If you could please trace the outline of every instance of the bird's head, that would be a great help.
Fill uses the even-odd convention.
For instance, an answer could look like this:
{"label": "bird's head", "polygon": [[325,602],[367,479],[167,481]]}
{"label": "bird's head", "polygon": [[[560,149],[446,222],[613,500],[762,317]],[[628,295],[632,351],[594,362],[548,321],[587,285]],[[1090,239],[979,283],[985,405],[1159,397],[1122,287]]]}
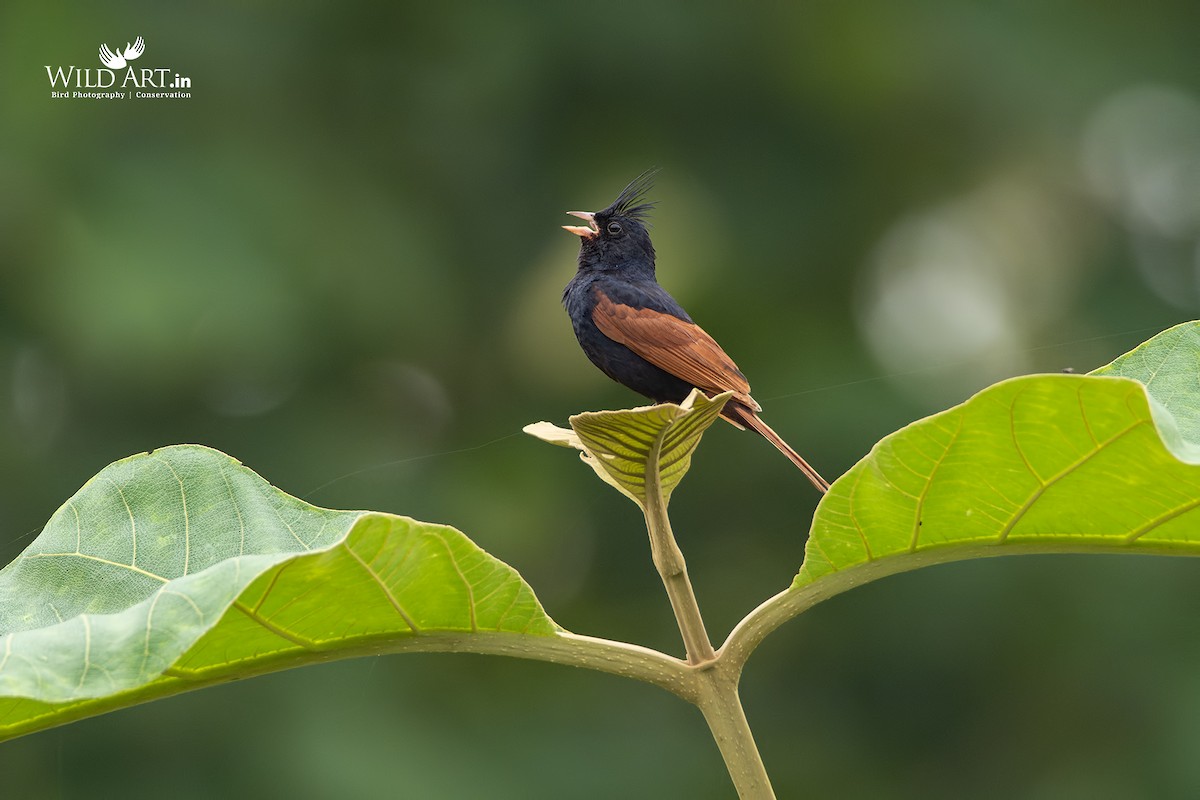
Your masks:
{"label": "bird's head", "polygon": [[644,201],[658,169],[651,169],[634,179],[610,206],[595,212],[566,212],[583,220],[588,224],[580,226],[561,226],[566,230],[580,237],[581,244],[579,262],[581,268],[599,271],[633,271],[646,268],[653,276],[655,252],[644,222],[655,203]]}

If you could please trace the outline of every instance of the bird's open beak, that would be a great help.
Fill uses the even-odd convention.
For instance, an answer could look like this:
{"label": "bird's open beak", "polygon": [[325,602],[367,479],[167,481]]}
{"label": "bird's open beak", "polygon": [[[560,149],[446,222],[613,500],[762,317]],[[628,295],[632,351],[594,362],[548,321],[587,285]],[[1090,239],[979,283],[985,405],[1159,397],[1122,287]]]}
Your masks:
{"label": "bird's open beak", "polygon": [[566,213],[584,220],[589,224],[586,226],[562,226],[563,229],[583,238],[591,238],[597,235],[599,231],[594,219],[594,213],[590,212],[571,211]]}

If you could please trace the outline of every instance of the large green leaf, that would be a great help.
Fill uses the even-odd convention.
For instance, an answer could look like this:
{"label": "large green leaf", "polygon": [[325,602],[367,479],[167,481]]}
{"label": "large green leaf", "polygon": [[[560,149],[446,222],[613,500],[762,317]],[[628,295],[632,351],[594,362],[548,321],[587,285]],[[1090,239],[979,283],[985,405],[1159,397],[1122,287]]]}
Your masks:
{"label": "large green leaf", "polygon": [[392,515],[322,510],[283,493],[229,457],[201,446],[174,446],[109,465],[60,508],[28,550],[0,572],[0,739],[201,685],[286,666],[371,651],[378,644],[411,641],[416,648],[491,651],[531,651],[562,634],[515,571],[479,549],[456,530]]}
{"label": "large green leaf", "polygon": [[805,559],[794,585],[800,587],[834,571],[881,559],[968,545],[1002,548],[1019,545],[1060,549],[1148,550],[1200,554],[1200,471],[1195,438],[1200,432],[1200,323],[1187,323],[1163,333],[1091,376],[1045,375],[1016,378],[990,387],[961,405],[911,425],[881,441],[868,456],[837,482],[816,515]]}
{"label": "large green leaf", "polygon": [[765,603],[730,636],[730,646],[745,655],[771,628],[827,597],[870,579],[934,563],[977,557],[1032,552],[1140,552],[1200,556],[1200,406],[1200,323],[1189,323],[1165,332],[1093,375],[1037,375],[1011,379],[988,388],[958,406],[912,424],[882,439],[869,454],[836,482],[817,508],[802,565],[791,587]]}

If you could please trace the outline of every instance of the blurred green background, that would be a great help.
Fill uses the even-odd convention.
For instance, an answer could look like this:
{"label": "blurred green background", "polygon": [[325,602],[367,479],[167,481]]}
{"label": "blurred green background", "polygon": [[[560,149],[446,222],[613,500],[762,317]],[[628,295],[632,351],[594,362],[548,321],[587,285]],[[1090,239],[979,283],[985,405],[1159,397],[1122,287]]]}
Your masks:
{"label": "blurred green background", "polygon": [[[708,3],[70,4],[9,0],[0,9],[0,553],[14,558],[60,503],[109,461],[169,443],[199,442],[225,450],[283,489],[323,506],[385,510],[452,524],[519,569],[563,627],[682,652],[636,509],[565,454],[518,433],[525,423],[641,402],[585,362],[558,301],[578,252],[564,210],[600,208],[645,167],[660,165],[653,230],[662,281],[748,373],[769,422],[832,479],[888,432],[1015,373],[1094,369],[1165,327],[1195,316],[1200,296],[1200,5],[1190,0],[1126,4],[869,0],[746,5]],[[1199,564],[1158,558],[1044,557],[946,566],[888,579],[822,605],[770,638],[749,665],[742,694],[781,797],[1154,797],[1194,795],[1200,787]],[[343,663],[260,678],[89,720],[0,745],[4,797],[729,797],[732,789],[699,713],[662,692],[605,675],[479,656],[413,655]],[[767,443],[723,426],[710,433],[673,505],[673,520],[713,637],[789,582],[798,567],[815,493]],[[192,99],[148,101],[51,100],[44,65],[99,66],[97,47],[145,38],[142,64],[192,77]]]}

